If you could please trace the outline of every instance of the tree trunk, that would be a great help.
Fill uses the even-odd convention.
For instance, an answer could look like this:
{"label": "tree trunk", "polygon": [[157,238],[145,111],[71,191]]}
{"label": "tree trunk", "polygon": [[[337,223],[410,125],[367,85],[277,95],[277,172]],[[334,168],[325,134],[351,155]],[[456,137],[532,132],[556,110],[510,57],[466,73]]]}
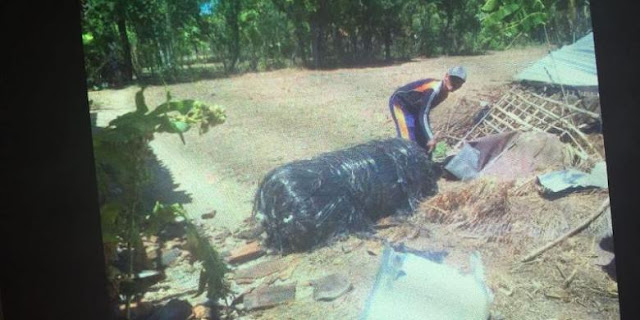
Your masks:
{"label": "tree trunk", "polygon": [[[252,71],[257,71],[259,62],[259,58],[256,54],[256,50],[258,50],[254,47],[252,47],[251,50],[251,57],[250,66],[249,66]],[[267,61],[265,56],[265,66],[267,65]]]}
{"label": "tree trunk", "polygon": [[240,59],[240,24],[238,23],[238,19],[240,15],[240,1],[236,0],[238,1],[233,1],[233,18],[234,16],[233,23],[233,55],[234,59],[233,61],[234,65],[233,68],[235,69],[236,65]]}
{"label": "tree trunk", "polygon": [[392,45],[391,30],[390,23],[387,23],[386,27],[384,31],[384,35],[385,53],[385,61],[389,62],[390,60],[391,62],[391,43]]}
{"label": "tree trunk", "polygon": [[231,68],[231,71],[234,71],[240,55],[240,36],[238,19],[240,14],[240,1],[232,1],[232,17],[231,21],[232,35],[232,49],[231,56],[232,56],[230,68]]}
{"label": "tree trunk", "polygon": [[337,60],[341,63],[343,63],[345,59],[344,54],[343,44],[342,41],[343,37],[339,28],[338,27],[334,27],[333,37],[334,47],[336,52]]}
{"label": "tree trunk", "polygon": [[366,27],[362,39],[363,43],[364,59],[367,63],[371,60],[372,54],[372,49],[373,45],[372,44],[373,36],[369,27]]}
{"label": "tree trunk", "polygon": [[350,36],[351,40],[352,49],[351,56],[351,62],[354,63],[357,61],[358,57],[358,34],[357,30],[353,30]]}
{"label": "tree trunk", "polygon": [[306,54],[304,33],[302,23],[298,23],[296,27],[295,33],[297,40],[297,48],[298,54],[300,57],[302,61],[303,65],[307,65],[307,58]]}
{"label": "tree trunk", "polygon": [[123,50],[123,57],[124,65],[123,76],[125,81],[128,82],[133,79],[133,69],[132,60],[131,47],[126,30],[126,22],[123,16],[119,15],[117,22],[117,26]]}
{"label": "tree trunk", "polygon": [[460,49],[458,45],[457,37],[455,32],[453,32],[451,40],[452,46],[452,50],[453,54],[459,54],[460,50]]}
{"label": "tree trunk", "polygon": [[325,67],[325,57],[326,53],[325,42],[325,33],[327,25],[328,17],[328,7],[326,1],[323,0],[319,1],[319,6],[316,12],[312,15],[311,19],[312,41],[312,48],[315,68]]}
{"label": "tree trunk", "polygon": [[453,3],[450,2],[452,1],[445,1],[446,5],[445,11],[446,11],[447,20],[446,25],[442,34],[442,47],[445,54],[449,54],[450,52],[448,41],[451,24],[453,17],[454,12]]}
{"label": "tree trunk", "polygon": [[135,44],[131,46],[131,54],[132,68],[132,72],[136,79],[140,79],[143,71],[143,67],[142,69],[139,59],[140,60],[138,53],[137,47]]}
{"label": "tree trunk", "polygon": [[327,52],[326,48],[325,29],[325,25],[321,22],[318,28],[318,42],[317,46],[318,54],[318,59],[319,57],[318,63],[321,68],[326,67],[326,56]]}
{"label": "tree trunk", "polygon": [[313,63],[314,65],[314,69],[318,69],[320,65],[319,42],[319,29],[317,21],[317,18],[316,18],[312,20],[311,25],[311,30],[312,42],[311,46]]}

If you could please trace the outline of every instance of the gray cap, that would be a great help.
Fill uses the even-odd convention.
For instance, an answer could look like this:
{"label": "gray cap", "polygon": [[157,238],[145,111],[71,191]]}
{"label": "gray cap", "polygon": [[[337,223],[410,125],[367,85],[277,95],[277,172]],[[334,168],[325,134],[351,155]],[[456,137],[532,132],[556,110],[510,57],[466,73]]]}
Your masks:
{"label": "gray cap", "polygon": [[467,75],[466,70],[461,66],[453,66],[455,67],[451,67],[448,71],[449,76],[454,76],[463,80],[464,81],[466,81]]}

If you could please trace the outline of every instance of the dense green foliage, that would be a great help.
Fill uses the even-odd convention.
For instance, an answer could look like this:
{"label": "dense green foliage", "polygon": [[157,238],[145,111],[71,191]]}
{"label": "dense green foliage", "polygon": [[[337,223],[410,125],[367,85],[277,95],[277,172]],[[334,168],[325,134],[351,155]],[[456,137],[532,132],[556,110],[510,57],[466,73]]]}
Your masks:
{"label": "dense green foliage", "polygon": [[84,0],[83,15],[85,53],[89,83],[128,81],[134,74],[141,78],[146,75],[159,77],[168,81],[180,78],[181,74],[198,74],[193,70],[207,61],[207,68],[228,72],[240,70],[261,70],[297,65],[315,68],[354,65],[379,61],[445,54],[475,54],[523,43],[542,43],[565,44],[588,32],[591,26],[588,0],[289,0]]}
{"label": "dense green foliage", "polygon": [[[209,106],[199,101],[189,100],[174,101],[168,92],[166,102],[151,110],[146,106],[143,89],[136,93],[136,111],[124,114],[111,121],[108,126],[95,133],[93,137],[101,211],[101,223],[106,262],[108,267],[113,299],[119,294],[124,294],[121,286],[134,278],[134,273],[147,266],[148,261],[146,257],[142,237],[147,236],[158,235],[162,229],[180,219],[185,223],[187,231],[187,244],[195,258],[203,263],[202,281],[207,284],[208,297],[215,301],[226,296],[227,288],[223,277],[227,269],[215,250],[211,246],[205,237],[199,234],[185,211],[180,204],[167,205],[157,202],[152,210],[145,210],[141,195],[143,189],[152,179],[146,162],[152,154],[149,145],[155,133],[165,132],[178,134],[184,143],[182,134],[196,126],[201,134],[205,133],[212,127],[223,123],[226,119],[224,110],[218,106]],[[112,265],[115,261],[118,247],[125,247],[129,254],[127,270],[118,270]],[[126,292],[131,297],[132,292]]]}

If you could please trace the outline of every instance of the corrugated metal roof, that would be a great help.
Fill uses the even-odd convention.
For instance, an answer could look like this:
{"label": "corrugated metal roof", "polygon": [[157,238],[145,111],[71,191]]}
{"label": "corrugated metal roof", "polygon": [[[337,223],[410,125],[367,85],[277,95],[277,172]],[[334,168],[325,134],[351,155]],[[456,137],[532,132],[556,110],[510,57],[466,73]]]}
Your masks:
{"label": "corrugated metal roof", "polygon": [[551,53],[523,71],[514,77],[521,81],[529,81],[580,87],[597,87],[598,83],[594,45],[593,34],[591,32],[574,43],[563,47]]}

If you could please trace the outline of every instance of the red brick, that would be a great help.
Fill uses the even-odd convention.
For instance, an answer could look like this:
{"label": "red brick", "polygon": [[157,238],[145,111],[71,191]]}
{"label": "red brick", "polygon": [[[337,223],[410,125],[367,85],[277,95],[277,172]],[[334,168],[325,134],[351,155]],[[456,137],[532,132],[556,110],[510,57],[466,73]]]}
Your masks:
{"label": "red brick", "polygon": [[243,246],[235,249],[230,252],[228,257],[226,257],[226,261],[231,264],[237,264],[246,262],[257,258],[263,255],[265,252],[257,241],[254,241]]}

